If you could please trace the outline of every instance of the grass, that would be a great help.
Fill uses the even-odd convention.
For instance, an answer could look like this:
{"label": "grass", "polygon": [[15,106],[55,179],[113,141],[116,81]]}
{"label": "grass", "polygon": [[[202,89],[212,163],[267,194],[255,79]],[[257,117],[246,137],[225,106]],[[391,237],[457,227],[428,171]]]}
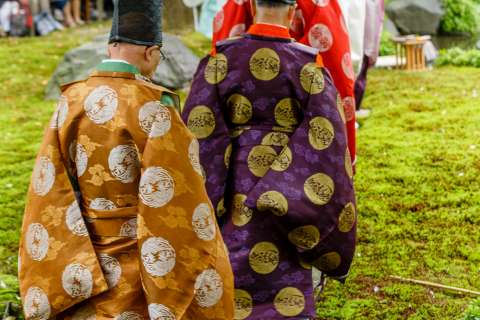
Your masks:
{"label": "grass", "polygon": [[[359,210],[359,244],[350,278],[344,287],[330,280],[318,310],[320,319],[460,319],[471,301],[470,297],[393,281],[388,276],[395,275],[426,280],[469,289],[480,289],[480,228],[480,197],[478,177],[480,172],[480,74],[477,69],[447,67],[424,73],[409,73],[397,71],[375,70],[371,73],[365,106],[372,109],[372,116],[363,123],[359,132],[359,159],[356,181]],[[16,275],[16,251],[26,192],[35,156],[44,128],[54,108],[54,102],[43,100],[43,89],[64,52],[107,30],[104,25],[95,25],[42,38],[0,41],[0,158],[0,274]],[[195,33],[182,36],[198,55],[208,51],[209,43]],[[11,277],[0,276],[0,302],[6,299],[2,292],[2,287],[12,288]],[[478,310],[478,302],[469,308]]]}

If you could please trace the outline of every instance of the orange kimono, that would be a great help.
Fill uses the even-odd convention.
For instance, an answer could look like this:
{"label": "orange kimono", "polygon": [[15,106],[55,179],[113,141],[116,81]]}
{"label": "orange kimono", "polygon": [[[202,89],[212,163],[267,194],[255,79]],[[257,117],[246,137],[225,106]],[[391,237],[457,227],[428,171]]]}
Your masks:
{"label": "orange kimono", "polygon": [[216,222],[214,211],[205,191],[203,173],[199,161],[199,144],[183,123],[174,106],[175,94],[141,79],[134,67],[125,63],[105,62],[89,79],[65,86],[56,111],[46,133],[34,169],[23,223],[19,259],[19,274],[21,293],[26,319],[114,319],[198,320],[203,319],[233,319],[233,277],[225,246]]}

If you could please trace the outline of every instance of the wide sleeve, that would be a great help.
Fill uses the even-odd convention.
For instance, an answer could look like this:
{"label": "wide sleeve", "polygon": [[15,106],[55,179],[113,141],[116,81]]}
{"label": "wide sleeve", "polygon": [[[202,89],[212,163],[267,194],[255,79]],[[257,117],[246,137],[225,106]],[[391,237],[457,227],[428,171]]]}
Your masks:
{"label": "wide sleeve", "polygon": [[142,172],[139,186],[138,224],[137,233],[141,267],[141,278],[151,318],[181,319],[192,304],[200,305],[207,312],[217,314],[219,318],[231,319],[234,308],[227,303],[233,300],[233,278],[219,229],[216,223],[214,211],[205,189],[199,163],[198,144],[197,140],[187,129],[177,111],[172,107],[158,104],[154,122],[149,124],[147,140],[141,156]]}
{"label": "wide sleeve", "polygon": [[213,32],[212,45],[214,49],[217,42],[225,39],[243,34],[253,22],[250,6],[250,1],[227,0],[227,1],[223,7],[216,15],[213,24]]}
{"label": "wide sleeve", "polygon": [[220,217],[224,211],[223,200],[228,172],[229,161],[232,150],[228,127],[223,113],[221,108],[222,104],[217,89],[217,84],[224,80],[227,71],[228,65],[226,57],[222,54],[218,54],[214,56],[205,58],[200,64],[193,81],[190,93],[185,105],[183,112],[183,120],[191,131],[197,138],[199,142],[201,170],[203,171],[206,178],[206,189],[214,206],[217,210],[217,213]]}
{"label": "wide sleeve", "polygon": [[302,79],[302,86],[311,93],[303,110],[303,120],[291,137],[288,144],[273,163],[266,175],[260,180],[247,196],[246,206],[271,213],[281,231],[297,249],[301,260],[316,267],[331,277],[340,278],[347,274],[353,257],[355,242],[355,199],[352,178],[352,168],[346,140],[345,128],[341,113],[336,105],[336,91],[327,72],[315,64],[311,64],[301,73],[312,77],[312,83]]}
{"label": "wide sleeve", "polygon": [[326,68],[331,73],[333,81],[340,97],[339,101],[343,107],[347,122],[346,123],[349,151],[353,162],[355,165],[356,153],[356,129],[355,110],[356,110],[354,94],[355,73],[353,67],[350,44],[350,39],[345,20],[337,0],[332,0],[325,6],[316,6],[309,2],[301,3],[302,8],[305,18],[305,32],[299,42],[318,49],[323,59]]}
{"label": "wide sleeve", "polygon": [[62,96],[59,106],[45,135],[37,158],[28,193],[22,228],[19,255],[19,278],[21,295],[26,319],[48,319],[82,301],[108,290],[107,285],[82,216],[81,209],[76,199],[75,191],[68,173],[66,158],[62,152],[58,133],[68,110]]}

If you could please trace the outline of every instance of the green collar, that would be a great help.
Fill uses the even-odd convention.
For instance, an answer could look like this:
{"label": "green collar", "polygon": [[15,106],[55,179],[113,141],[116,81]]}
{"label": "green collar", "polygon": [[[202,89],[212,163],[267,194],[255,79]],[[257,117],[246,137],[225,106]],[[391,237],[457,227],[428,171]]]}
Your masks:
{"label": "green collar", "polygon": [[96,70],[102,72],[120,72],[131,73],[137,75],[141,74],[140,73],[139,69],[133,65],[125,61],[115,60],[108,60],[108,59],[103,61],[97,66]]}

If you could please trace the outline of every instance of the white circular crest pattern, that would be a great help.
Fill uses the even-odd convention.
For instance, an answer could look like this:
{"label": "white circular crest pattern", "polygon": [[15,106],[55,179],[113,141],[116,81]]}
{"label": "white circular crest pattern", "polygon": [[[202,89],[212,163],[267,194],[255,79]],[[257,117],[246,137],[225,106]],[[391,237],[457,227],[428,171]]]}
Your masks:
{"label": "white circular crest pattern", "polygon": [[109,167],[110,171],[114,177],[118,180],[123,183],[130,183],[134,182],[140,171],[140,164],[137,150],[134,145],[119,145],[111,150],[108,160]]}
{"label": "white circular crest pattern", "polygon": [[55,112],[51,121],[50,126],[53,129],[61,129],[68,115],[69,108],[68,106],[68,102],[66,97],[62,95],[59,99],[57,104],[57,108]]}
{"label": "white circular crest pattern", "polygon": [[77,171],[77,177],[82,177],[85,172],[88,166],[88,156],[85,147],[81,144],[77,143],[76,148],[75,159],[75,163]]}
{"label": "white circular crest pattern", "polygon": [[311,46],[317,48],[321,52],[325,52],[331,49],[334,40],[332,34],[330,30],[326,25],[322,24],[316,24],[309,30],[308,37]]}
{"label": "white circular crest pattern", "polygon": [[146,169],[142,176],[139,187],[139,194],[142,201],[147,206],[155,208],[159,208],[167,204],[174,196],[174,181],[167,170],[160,167],[151,167]]}
{"label": "white circular crest pattern", "polygon": [[137,237],[137,218],[133,218],[122,224],[119,235],[123,237],[129,237],[133,239],[136,239]]}
{"label": "white circular crest pattern", "polygon": [[143,316],[136,312],[132,311],[127,311],[123,312],[114,319],[116,320],[143,320]]}
{"label": "white circular crest pattern", "polygon": [[51,307],[47,296],[41,288],[37,287],[30,287],[27,292],[25,297],[25,301],[24,310],[26,318],[29,319],[46,320],[50,318],[51,311]]}
{"label": "white circular crest pattern", "polygon": [[33,174],[32,181],[32,185],[34,193],[40,196],[44,196],[49,193],[54,184],[55,180],[55,167],[52,161],[46,156],[41,156],[37,161]]}
{"label": "white circular crest pattern", "polygon": [[352,62],[351,55],[348,51],[347,53],[345,53],[342,59],[342,68],[345,74],[350,80],[354,80],[355,76],[354,69],[353,71],[353,66]]}
{"label": "white circular crest pattern", "polygon": [[89,119],[95,123],[100,125],[105,123],[111,120],[114,116],[116,112],[118,105],[118,96],[115,90],[107,86],[103,85],[96,88],[92,91],[86,99],[84,104],[84,108]]}
{"label": "white circular crest pattern", "polygon": [[209,241],[214,239],[216,234],[216,228],[215,221],[213,217],[211,209],[209,205],[205,203],[202,203],[195,209],[192,218],[192,225],[195,232],[198,238],[205,241]]}
{"label": "white circular crest pattern", "polygon": [[78,263],[74,263],[68,265],[64,270],[62,276],[62,284],[63,288],[67,294],[74,298],[80,297],[84,298],[88,298],[91,296],[93,285],[93,281],[91,272],[83,265]]}
{"label": "white circular crest pattern", "polygon": [[160,237],[149,237],[142,245],[141,252],[143,264],[147,272],[152,276],[156,277],[160,277],[164,276],[170,272],[174,267],[176,263],[176,254],[174,249],[167,240]]}
{"label": "white circular crest pattern", "polygon": [[195,299],[199,306],[204,307],[211,307],[218,303],[221,298],[223,294],[223,282],[220,276],[216,270],[212,269],[207,269],[200,274],[196,279],[195,286]]}
{"label": "white circular crest pattern", "polygon": [[107,199],[103,198],[95,198],[90,204],[90,209],[99,210],[112,210],[116,208],[115,204],[111,201]]}
{"label": "white circular crest pattern", "polygon": [[245,33],[246,29],[246,25],[244,24],[238,24],[234,26],[233,26],[231,30],[230,29],[229,37],[232,37],[239,36]]}
{"label": "white circular crest pattern", "polygon": [[164,135],[170,130],[171,126],[171,115],[169,109],[157,101],[147,102],[140,110],[139,113],[139,122],[141,127],[144,132],[148,134],[150,138],[155,138],[160,137]]}
{"label": "white circular crest pattern", "polygon": [[188,149],[188,156],[191,164],[195,172],[196,172],[201,176],[203,177],[203,172],[202,167],[200,163],[199,150],[200,149],[198,140],[195,137],[191,142]]}
{"label": "white circular crest pattern", "polygon": [[214,19],[214,32],[219,32],[223,26],[225,17],[224,11],[222,8],[217,14]]}
{"label": "white circular crest pattern", "polygon": [[155,303],[151,303],[153,304],[149,304],[148,308],[149,314],[151,320],[175,320],[176,318],[169,308],[164,305]]}
{"label": "white circular crest pattern", "polygon": [[67,208],[66,217],[66,224],[69,230],[74,234],[78,236],[88,236],[89,234],[79,206],[77,201],[75,201]]}
{"label": "white circular crest pattern", "polygon": [[122,269],[119,262],[116,258],[104,253],[99,254],[99,259],[101,267],[106,279],[108,286],[110,289],[116,286],[120,279],[122,273]]}
{"label": "white circular crest pattern", "polygon": [[48,252],[49,246],[49,235],[47,230],[42,224],[38,223],[33,223],[29,225],[26,236],[26,246],[27,252],[32,259],[36,261],[42,261],[46,256]]}

